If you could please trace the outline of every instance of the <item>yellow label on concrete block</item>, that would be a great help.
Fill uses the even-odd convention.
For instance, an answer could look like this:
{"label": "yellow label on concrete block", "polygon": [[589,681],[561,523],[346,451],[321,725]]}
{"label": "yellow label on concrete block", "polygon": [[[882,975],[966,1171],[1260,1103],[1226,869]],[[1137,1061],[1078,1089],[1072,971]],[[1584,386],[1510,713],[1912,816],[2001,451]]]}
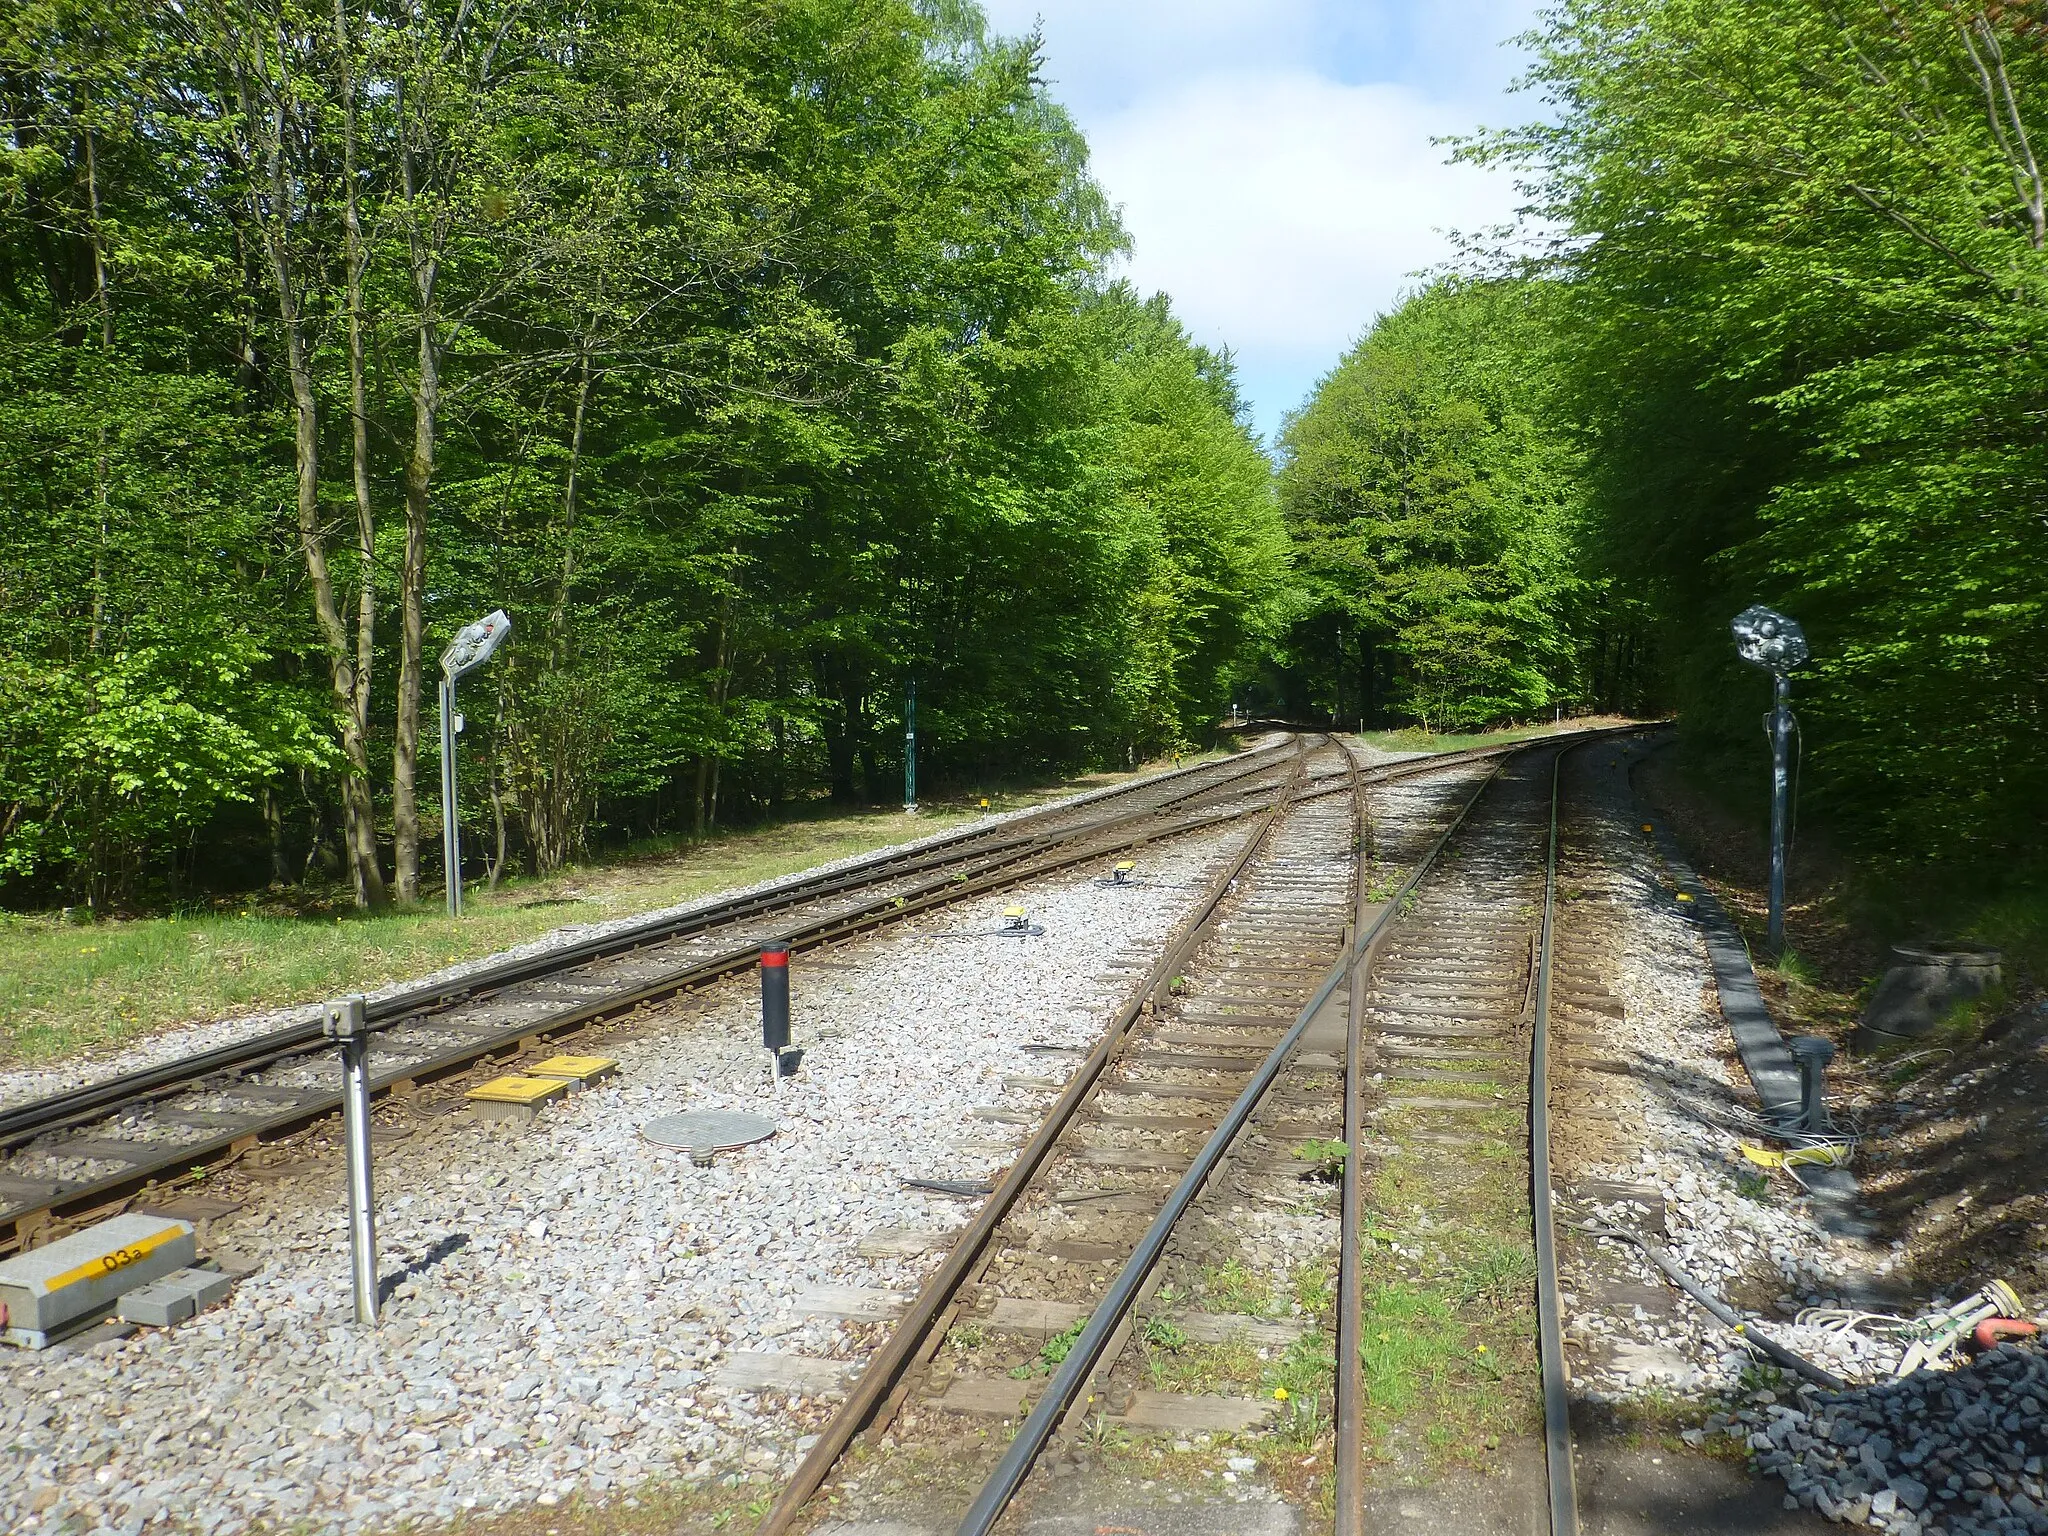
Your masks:
{"label": "yellow label on concrete block", "polygon": [[126,1267],[138,1261],[152,1251],[183,1236],[188,1228],[172,1223],[154,1234],[126,1243],[84,1263],[50,1278],[45,1284],[46,1292],[52,1292],[75,1283],[100,1277]]}
{"label": "yellow label on concrete block", "polygon": [[596,1081],[618,1071],[618,1060],[596,1056],[574,1055],[557,1055],[523,1069],[526,1074],[534,1077],[567,1079],[585,1083]]}
{"label": "yellow label on concrete block", "polygon": [[538,1078],[521,1075],[509,1075],[495,1079],[471,1089],[465,1095],[466,1099],[513,1104],[536,1105],[565,1094],[569,1087],[568,1082],[558,1078]]}

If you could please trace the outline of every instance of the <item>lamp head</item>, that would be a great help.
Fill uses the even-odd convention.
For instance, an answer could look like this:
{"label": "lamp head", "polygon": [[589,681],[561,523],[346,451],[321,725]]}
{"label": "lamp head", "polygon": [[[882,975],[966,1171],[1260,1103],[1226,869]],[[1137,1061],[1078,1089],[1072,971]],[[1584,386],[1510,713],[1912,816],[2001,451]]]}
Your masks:
{"label": "lamp head", "polygon": [[1801,628],[1796,621],[1766,606],[1754,605],[1735,617],[1731,625],[1738,655],[1746,662],[1782,676],[1802,665],[1809,659],[1810,652]]}
{"label": "lamp head", "polygon": [[511,632],[512,622],[501,608],[462,628],[439,660],[445,678],[452,682],[484,665]]}

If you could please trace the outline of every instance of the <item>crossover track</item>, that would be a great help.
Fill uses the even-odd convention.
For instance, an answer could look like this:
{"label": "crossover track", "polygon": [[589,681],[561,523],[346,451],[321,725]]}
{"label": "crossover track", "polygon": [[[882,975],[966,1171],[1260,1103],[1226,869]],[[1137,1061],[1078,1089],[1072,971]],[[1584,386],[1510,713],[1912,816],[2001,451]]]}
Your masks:
{"label": "crossover track", "polygon": [[[1424,1139],[1463,1144],[1488,1135],[1510,1143],[1529,1177],[1528,1231],[1537,1251],[1536,1317],[1553,1536],[1577,1533],[1550,1224],[1547,1025],[1560,744],[1512,748],[1474,788],[1438,800],[1432,826],[1406,829],[1405,877],[1394,890],[1372,888],[1367,786],[1385,780],[1334,742],[1314,746],[1087,1057],[1058,1088],[1058,1096],[993,1193],[877,1349],[756,1534],[794,1532],[828,1491],[838,1503],[860,1499],[860,1479],[845,1460],[853,1443],[949,1446],[947,1420],[1023,1418],[954,1527],[961,1536],[991,1533],[1036,1466],[1090,1421],[1142,1429],[1255,1428],[1272,1405],[1248,1399],[1189,1399],[1135,1389],[1116,1365],[1159,1297],[1162,1261],[1206,1185],[1255,1154],[1238,1144],[1253,1123],[1279,1141],[1318,1135],[1337,1107],[1346,1144],[1337,1295],[1336,1531],[1361,1536],[1366,1527],[1359,1300],[1366,1227],[1359,1166],[1397,1123]],[[1173,1313],[1173,1324],[1193,1337],[1249,1319]],[[1065,1352],[1033,1380],[1033,1345],[1057,1334]],[[1516,1130],[1503,1125],[1502,1101],[1512,1097]],[[1101,1264],[1121,1266],[1104,1285]]]}
{"label": "crossover track", "polygon": [[[400,1095],[744,972],[767,942],[785,942],[798,951],[844,942],[902,919],[1155,842],[1271,811],[1283,787],[1297,801],[1352,794],[1360,771],[1331,761],[1303,773],[1298,740],[1127,784],[1060,806],[739,897],[378,999],[368,1012],[380,1030],[372,1061],[374,1092]],[[0,1111],[0,1255],[49,1239],[134,1199],[304,1128],[339,1109],[338,1071],[315,1023],[289,1027]],[[1381,782],[1429,774],[1508,751],[1495,747],[1365,770],[1362,777]]]}

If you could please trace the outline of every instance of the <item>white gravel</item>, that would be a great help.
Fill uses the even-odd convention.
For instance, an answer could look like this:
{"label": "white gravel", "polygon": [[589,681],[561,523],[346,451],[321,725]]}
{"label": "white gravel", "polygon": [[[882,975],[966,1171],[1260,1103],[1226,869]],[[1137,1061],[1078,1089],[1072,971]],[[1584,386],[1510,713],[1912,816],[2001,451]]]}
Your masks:
{"label": "white gravel", "polygon": [[[506,950],[384,986],[366,994],[375,1000],[425,985],[448,982],[504,962],[548,952],[643,925],[687,915],[740,896],[772,891],[822,875],[901,855],[948,838],[1101,798],[1124,786],[1113,785],[1009,812],[998,813],[888,848],[829,861],[790,874],[710,894],[687,902],[595,923],[568,924]],[[317,1002],[254,1012],[219,1021],[177,1026],[111,1051],[79,1054],[46,1066],[0,1070],[0,1107],[25,1102],[188,1055],[236,1043],[268,1031],[319,1021],[321,1004]],[[1271,743],[1269,736],[1252,745],[1251,751]],[[1379,755],[1389,761],[1405,754]]]}
{"label": "white gravel", "polygon": [[[1583,1170],[1588,1178],[1655,1187],[1664,1197],[1671,1255],[1710,1290],[1724,1297],[1739,1278],[1766,1276],[1776,1287],[1780,1314],[1764,1320],[1778,1341],[1854,1380],[1888,1368],[1895,1354],[1861,1334],[1838,1335],[1795,1325],[1788,1313],[1807,1305],[1835,1305],[1845,1285],[1891,1269],[1893,1256],[1830,1238],[1785,1174],[1772,1175],[1766,1199],[1742,1194],[1737,1176],[1752,1169],[1736,1151],[1744,1136],[1685,1106],[1727,1119],[1726,1094],[1739,1112],[1758,1113],[1756,1094],[1733,1055],[1701,937],[1665,888],[1650,840],[1640,832],[1617,770],[1598,809],[1597,868],[1568,857],[1559,884],[1585,893],[1564,906],[1565,933],[1578,918],[1612,926],[1606,968],[1597,976],[1624,1003],[1625,1020],[1577,1030],[1578,1051],[1629,1062],[1637,1077],[1602,1076],[1603,1103],[1634,1147],[1633,1156]],[[1621,1343],[1620,1360],[1604,1365],[1598,1348],[1576,1370],[1594,1400],[1682,1390],[1697,1394],[1732,1390],[1750,1358],[1719,1324],[1689,1300],[1680,1303],[1677,1319],[1601,1308],[1566,1297],[1566,1330],[1587,1341]],[[1603,1239],[1610,1272],[1627,1274],[1661,1292],[1670,1284],[1633,1246]],[[1624,1206],[1595,1208],[1599,1220],[1639,1227],[1642,1213]]]}
{"label": "white gravel", "polygon": [[[933,1259],[861,1259],[858,1239],[875,1228],[953,1229],[974,1203],[901,1188],[903,1176],[986,1177],[1029,1128],[968,1120],[969,1109],[1003,1100],[1003,1075],[1058,1076],[1065,1066],[1022,1044],[1090,1042],[1135,974],[1111,963],[1152,952],[1242,832],[1234,829],[1139,856],[1150,884],[1112,889],[1083,876],[1045,883],[1022,895],[1046,935],[1022,940],[992,936],[1009,894],[920,920],[795,974],[797,1036],[810,1055],[779,1105],[770,1098],[752,983],[729,985],[668,1031],[618,1043],[622,1076],[550,1110],[535,1127],[478,1129],[462,1117],[433,1121],[377,1154],[385,1274],[460,1239],[465,1243],[400,1286],[377,1332],[350,1321],[346,1230],[332,1173],[273,1187],[254,1210],[220,1220],[214,1237],[260,1263],[226,1303],[181,1326],[62,1358],[0,1353],[0,1528],[10,1532],[359,1531],[625,1488],[657,1473],[699,1478],[788,1468],[805,1425],[781,1406],[715,1385],[716,1366],[736,1350],[848,1353],[847,1327],[797,1315],[788,1299],[805,1286],[912,1287]],[[647,1119],[699,1106],[776,1112],[781,1133],[702,1170],[639,1139]]]}

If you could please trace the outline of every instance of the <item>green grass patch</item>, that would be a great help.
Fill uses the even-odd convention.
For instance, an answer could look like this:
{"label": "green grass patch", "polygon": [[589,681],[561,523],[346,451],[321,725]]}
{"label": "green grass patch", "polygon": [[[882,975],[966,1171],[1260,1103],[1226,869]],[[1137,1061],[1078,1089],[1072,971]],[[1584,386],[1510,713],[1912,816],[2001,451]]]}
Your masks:
{"label": "green grass patch", "polygon": [[1047,1339],[1032,1360],[1012,1369],[1009,1374],[1012,1378],[1027,1379],[1040,1375],[1048,1375],[1066,1359],[1086,1328],[1089,1319],[1085,1315],[1061,1332]]}
{"label": "green grass patch", "polygon": [[1148,1335],[1145,1339],[1144,1372],[1151,1390],[1196,1394],[1211,1393],[1230,1385],[1247,1387],[1260,1383],[1270,1362],[1260,1358],[1257,1348],[1240,1337],[1216,1344],[1197,1344],[1183,1340],[1178,1346],[1157,1343]]}
{"label": "green grass patch", "polygon": [[1204,1267],[1201,1293],[1210,1310],[1242,1314],[1255,1317],[1278,1316],[1281,1306],[1276,1288],[1272,1281],[1249,1268],[1242,1260],[1232,1259],[1223,1266]]}
{"label": "green grass patch", "polygon": [[1410,752],[1455,752],[1510,743],[1552,733],[1555,727],[1523,727],[1467,733],[1452,732],[1438,733],[1428,732],[1416,727],[1364,733],[1358,738],[1371,746],[1387,751]]}
{"label": "green grass patch", "polygon": [[1453,1362],[1463,1353],[1463,1332],[1445,1298],[1399,1282],[1367,1290],[1363,1303],[1360,1355],[1368,1399],[1376,1416],[1390,1421],[1405,1418],[1425,1395],[1439,1394]]}

